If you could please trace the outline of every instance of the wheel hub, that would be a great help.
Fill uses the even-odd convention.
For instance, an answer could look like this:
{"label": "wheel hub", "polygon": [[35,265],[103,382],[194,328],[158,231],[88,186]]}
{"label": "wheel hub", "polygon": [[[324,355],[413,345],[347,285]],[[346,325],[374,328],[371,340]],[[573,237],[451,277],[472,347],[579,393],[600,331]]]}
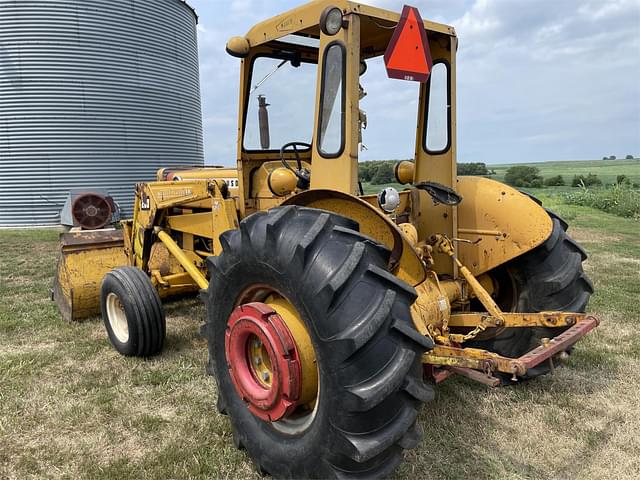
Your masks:
{"label": "wheel hub", "polygon": [[225,349],[227,364],[231,379],[239,395],[247,404],[250,411],[262,420],[274,422],[283,419],[295,410],[301,397],[302,387],[302,373],[300,357],[294,338],[281,316],[271,306],[258,302],[242,304],[235,308],[228,321],[225,337]]}
{"label": "wheel hub", "polygon": [[106,299],[106,303],[107,317],[113,332],[116,337],[120,342],[125,343],[129,340],[129,332],[128,323],[126,317],[126,313],[123,306],[118,297],[115,293],[109,293]]}

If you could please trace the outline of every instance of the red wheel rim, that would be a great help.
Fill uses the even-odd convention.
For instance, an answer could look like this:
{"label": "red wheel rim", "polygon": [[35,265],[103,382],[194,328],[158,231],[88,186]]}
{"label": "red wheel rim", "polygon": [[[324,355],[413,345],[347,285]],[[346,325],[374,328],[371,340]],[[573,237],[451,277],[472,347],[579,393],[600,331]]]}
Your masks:
{"label": "red wheel rim", "polygon": [[[300,398],[302,383],[300,358],[293,336],[280,316],[273,308],[263,303],[255,302],[241,305],[235,308],[228,321],[225,337],[225,351],[229,373],[238,394],[247,404],[250,411],[262,420],[274,422],[283,419],[294,411]],[[257,358],[251,354],[256,351],[256,343],[264,354]],[[270,378],[259,378],[266,373]]]}

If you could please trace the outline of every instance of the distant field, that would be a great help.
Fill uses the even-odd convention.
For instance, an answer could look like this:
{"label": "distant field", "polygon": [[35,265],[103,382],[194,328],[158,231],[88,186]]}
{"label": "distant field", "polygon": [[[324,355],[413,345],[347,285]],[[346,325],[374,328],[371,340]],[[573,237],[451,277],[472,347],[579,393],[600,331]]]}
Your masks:
{"label": "distant field", "polygon": [[[547,187],[543,189],[549,193],[560,193],[573,190],[570,186],[573,176],[579,174],[585,175],[592,173],[598,176],[605,185],[615,183],[617,175],[626,175],[632,183],[640,184],[640,159],[626,160],[598,160],[541,162],[537,163],[523,163],[488,165],[489,169],[497,173],[490,178],[503,182],[505,173],[510,167],[526,165],[534,166],[540,170],[540,174],[545,178],[558,175],[562,175],[569,186],[563,187]],[[363,190],[365,194],[373,194],[388,186],[392,186],[399,189],[406,188],[401,185],[393,183],[379,185],[363,182]]]}
{"label": "distant field", "polygon": [[[558,175],[562,175],[568,184],[575,174],[585,174],[592,173],[596,175],[606,184],[610,184],[615,183],[617,175],[625,175],[634,183],[640,183],[640,159],[634,159],[632,160],[597,160],[575,161],[562,161],[531,163],[526,165],[537,167],[540,171],[540,174],[545,178]],[[497,180],[502,180],[507,170],[511,167],[526,164],[501,164],[499,165],[488,165],[488,168],[495,171],[497,175],[491,176]]]}
{"label": "distant field", "polygon": [[387,187],[393,187],[399,190],[402,190],[406,187],[398,183],[378,184],[373,184],[365,182],[362,182],[362,187],[364,194],[375,194],[379,192],[383,189]]}

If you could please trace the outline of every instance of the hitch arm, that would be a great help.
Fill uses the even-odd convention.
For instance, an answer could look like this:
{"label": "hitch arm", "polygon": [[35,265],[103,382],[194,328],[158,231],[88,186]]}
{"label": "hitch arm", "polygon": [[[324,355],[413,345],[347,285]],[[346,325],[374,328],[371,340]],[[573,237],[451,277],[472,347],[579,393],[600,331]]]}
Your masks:
{"label": "hitch arm", "polygon": [[447,368],[456,367],[453,371],[457,369],[470,369],[490,374],[496,371],[523,377],[529,369],[533,368],[557,354],[566,350],[599,325],[599,321],[596,317],[579,314],[575,314],[579,319],[576,324],[560,334],[518,358],[509,358],[484,350],[472,348],[465,348],[437,345],[430,351],[422,356],[423,363]]}

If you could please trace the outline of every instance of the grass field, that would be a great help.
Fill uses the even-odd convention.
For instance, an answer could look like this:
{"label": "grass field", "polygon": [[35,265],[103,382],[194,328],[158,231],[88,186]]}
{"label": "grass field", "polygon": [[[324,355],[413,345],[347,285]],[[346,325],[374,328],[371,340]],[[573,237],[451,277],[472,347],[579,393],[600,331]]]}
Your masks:
{"label": "grass field", "polygon": [[[40,478],[141,479],[180,478],[258,478],[244,453],[234,449],[229,421],[214,410],[215,384],[204,372],[206,345],[197,333],[205,311],[196,298],[166,304],[169,334],[163,355],[146,361],[121,357],[111,348],[99,318],[76,324],[64,323],[49,297],[58,248],[56,231],[50,230],[0,231],[0,408],[0,479]],[[602,318],[602,326],[579,344],[568,367],[557,370],[555,375],[511,388],[492,390],[463,379],[451,379],[440,386],[436,401],[423,407],[419,421],[426,435],[417,449],[408,454],[396,477],[406,479],[521,478],[632,479],[640,472],[640,322],[640,247],[638,223],[591,209],[558,204],[541,192],[543,200],[573,224],[570,231],[591,255],[585,266],[596,287],[589,309]]]}
{"label": "grass field", "polygon": [[[592,173],[598,176],[604,184],[615,184],[617,175],[626,175],[632,183],[640,183],[640,159],[626,160],[622,159],[620,160],[596,160],[574,161],[561,161],[532,163],[528,165],[537,167],[540,171],[540,175],[546,178],[558,175],[562,175],[566,183],[570,185],[574,175]],[[497,180],[503,180],[505,174],[508,168],[523,164],[502,164],[500,165],[488,165],[488,168],[495,171],[497,174],[491,177]]]}

